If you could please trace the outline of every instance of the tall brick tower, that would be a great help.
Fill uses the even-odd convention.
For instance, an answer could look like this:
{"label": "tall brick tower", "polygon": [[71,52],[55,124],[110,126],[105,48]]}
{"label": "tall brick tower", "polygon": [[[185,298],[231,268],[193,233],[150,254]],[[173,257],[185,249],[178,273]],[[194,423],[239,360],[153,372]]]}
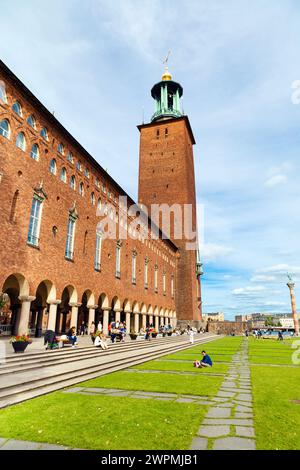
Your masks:
{"label": "tall brick tower", "polygon": [[[150,123],[138,126],[140,133],[139,186],[138,200],[140,204],[146,206],[151,215],[151,204],[166,204],[170,207],[174,204],[179,204],[183,214],[186,207],[190,207],[192,231],[196,231],[197,224],[196,215],[196,199],[193,148],[195,141],[188,117],[182,113],[180,102],[183,90],[180,84],[173,81],[167,66],[160,82],[153,86],[151,94],[155,101],[155,111]],[[197,249],[187,249],[187,244],[191,241],[184,233],[182,238],[178,239],[174,226],[175,216],[171,217],[170,237],[179,248],[179,256],[175,283],[176,291],[176,308],[178,320],[186,321],[190,323],[202,320],[201,284],[200,279],[202,272]],[[159,224],[161,228],[162,217]]]}

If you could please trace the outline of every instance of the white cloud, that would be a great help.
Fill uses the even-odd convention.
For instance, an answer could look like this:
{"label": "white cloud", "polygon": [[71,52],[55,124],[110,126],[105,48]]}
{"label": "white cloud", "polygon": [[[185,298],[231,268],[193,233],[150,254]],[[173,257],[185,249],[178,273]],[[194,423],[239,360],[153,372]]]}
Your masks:
{"label": "white cloud", "polygon": [[265,304],[265,306],[274,306],[272,307],[286,306],[287,304],[286,302],[274,301],[267,301],[263,304]]}
{"label": "white cloud", "polygon": [[288,180],[288,179],[287,175],[283,174],[279,174],[272,177],[265,181],[265,186],[272,188],[279,185],[286,184]]}
{"label": "white cloud", "polygon": [[263,286],[247,286],[249,287],[240,288],[236,288],[231,292],[235,295],[240,296],[255,296],[260,293],[266,290],[267,289]]}
{"label": "white cloud", "polygon": [[210,243],[200,244],[200,248],[201,258],[205,261],[203,262],[215,261],[218,259],[223,258],[227,256],[233,252],[233,250],[231,247]]}
{"label": "white cloud", "polygon": [[249,280],[252,282],[271,282],[276,281],[276,277],[275,276],[267,275],[255,275]]}

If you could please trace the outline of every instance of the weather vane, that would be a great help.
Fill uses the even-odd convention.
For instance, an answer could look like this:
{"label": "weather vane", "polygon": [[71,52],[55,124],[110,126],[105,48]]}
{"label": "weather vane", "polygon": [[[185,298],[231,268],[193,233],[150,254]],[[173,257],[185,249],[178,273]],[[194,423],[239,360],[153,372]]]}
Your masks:
{"label": "weather vane", "polygon": [[171,54],[171,50],[169,50],[165,59],[163,61],[163,65],[164,63],[166,67],[168,66],[168,62],[170,54]]}
{"label": "weather vane", "polygon": [[291,273],[290,275],[287,271],[287,275],[289,282],[293,283],[293,279],[291,275]]}

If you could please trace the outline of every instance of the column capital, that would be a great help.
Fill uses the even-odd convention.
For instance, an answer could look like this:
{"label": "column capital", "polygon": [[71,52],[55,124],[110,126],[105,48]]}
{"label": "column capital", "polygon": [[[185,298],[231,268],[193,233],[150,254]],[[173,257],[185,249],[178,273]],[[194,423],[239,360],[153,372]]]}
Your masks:
{"label": "column capital", "polygon": [[98,308],[98,304],[94,305],[87,305],[87,308],[90,309],[97,309]]}
{"label": "column capital", "polygon": [[69,302],[69,306],[72,307],[79,307],[83,304],[81,303],[73,302]]}
{"label": "column capital", "polygon": [[113,311],[117,313],[117,312],[121,312],[124,310],[122,309],[115,309],[114,307]]}
{"label": "column capital", "polygon": [[37,298],[34,296],[21,295],[17,298],[22,302],[31,302],[35,300]]}
{"label": "column capital", "polygon": [[109,311],[107,312],[111,311],[111,307],[102,307],[101,310],[105,311]]}
{"label": "column capital", "polygon": [[61,303],[61,299],[56,299],[58,300],[52,300],[48,302],[46,302],[50,305],[59,305]]}
{"label": "column capital", "polygon": [[124,313],[129,314],[127,313],[131,314],[133,312],[129,310],[124,310]]}

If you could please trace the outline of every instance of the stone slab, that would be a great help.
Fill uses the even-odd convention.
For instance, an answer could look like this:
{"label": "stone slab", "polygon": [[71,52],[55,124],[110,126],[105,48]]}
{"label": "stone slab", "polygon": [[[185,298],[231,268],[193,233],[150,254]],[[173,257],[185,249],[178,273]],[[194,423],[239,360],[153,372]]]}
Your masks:
{"label": "stone slab", "polygon": [[194,438],[191,445],[190,450],[206,450],[207,448],[208,440],[207,438],[203,438],[197,437],[195,438]]}
{"label": "stone slab", "polygon": [[3,444],[9,439],[7,438],[0,438],[0,449],[2,445],[3,447]]}
{"label": "stone slab", "polygon": [[63,393],[76,393],[83,390],[83,387],[74,387],[69,389],[63,390]]}
{"label": "stone slab", "polygon": [[245,394],[241,393],[236,396],[236,400],[248,402],[252,402],[252,395],[250,394]]}
{"label": "stone slab", "polygon": [[208,426],[203,426],[205,425],[201,426],[198,432],[199,436],[212,437],[216,437],[225,436],[229,434],[230,432],[230,426],[226,425],[218,426],[214,425]]}
{"label": "stone slab", "polygon": [[251,418],[249,419],[253,418],[253,413],[249,412],[248,413],[242,412],[236,412],[234,416],[234,418],[239,419],[246,419]]}
{"label": "stone slab", "polygon": [[47,444],[42,444],[40,448],[38,449],[41,450],[68,450],[68,447],[61,446],[57,445]]}
{"label": "stone slab", "polygon": [[211,407],[207,413],[206,416],[206,418],[229,418],[231,414],[231,409],[227,408]]}
{"label": "stone slab", "polygon": [[236,426],[236,432],[237,436],[247,437],[252,438],[256,437],[255,436],[254,428],[250,427]]}
{"label": "stone slab", "polygon": [[255,442],[254,440],[245,438],[232,437],[228,437],[226,438],[220,439],[216,439],[213,444],[213,450],[254,450],[256,449]]}
{"label": "stone slab", "polygon": [[233,398],[236,394],[237,393],[222,391],[218,391],[216,395],[218,397],[222,397]]}
{"label": "stone slab", "polygon": [[195,400],[190,398],[179,398],[175,400],[177,401],[175,402],[180,403],[195,403]]}
{"label": "stone slab", "polygon": [[249,426],[253,426],[253,420],[251,419],[233,419],[235,418],[229,419],[230,418],[224,419],[226,418],[222,419],[217,418],[215,419],[205,418],[203,422],[204,425],[232,425]]}
{"label": "stone slab", "polygon": [[15,440],[11,439],[6,442],[1,448],[1,450],[38,450],[42,443],[39,443],[27,441]]}

